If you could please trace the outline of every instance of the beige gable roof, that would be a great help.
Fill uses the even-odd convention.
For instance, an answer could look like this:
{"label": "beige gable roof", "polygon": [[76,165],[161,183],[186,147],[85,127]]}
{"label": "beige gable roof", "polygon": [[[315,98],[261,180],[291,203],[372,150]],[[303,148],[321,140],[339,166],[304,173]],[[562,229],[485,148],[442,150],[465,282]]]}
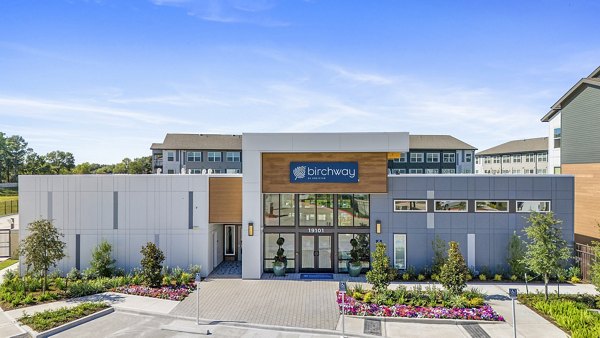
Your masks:
{"label": "beige gable roof", "polygon": [[598,67],[587,77],[580,80],[568,91],[552,106],[550,111],[542,117],[541,122],[547,122],[553,119],[556,114],[562,109],[562,104],[578,90],[581,86],[586,85],[591,85],[595,87],[600,85],[600,67]]}
{"label": "beige gable roof", "polygon": [[454,137],[449,135],[409,135],[409,149],[444,149],[455,150],[475,150],[478,149]]}
{"label": "beige gable roof", "polygon": [[242,136],[240,135],[203,134],[167,134],[164,139],[163,143],[153,143],[150,149],[157,150],[200,150],[204,149],[211,150],[241,150],[242,146]]}
{"label": "beige gable roof", "polygon": [[515,153],[533,152],[542,151],[548,151],[548,137],[539,137],[541,138],[536,138],[516,140],[510,141],[502,144],[482,151],[477,153],[476,156],[485,155],[493,155]]}

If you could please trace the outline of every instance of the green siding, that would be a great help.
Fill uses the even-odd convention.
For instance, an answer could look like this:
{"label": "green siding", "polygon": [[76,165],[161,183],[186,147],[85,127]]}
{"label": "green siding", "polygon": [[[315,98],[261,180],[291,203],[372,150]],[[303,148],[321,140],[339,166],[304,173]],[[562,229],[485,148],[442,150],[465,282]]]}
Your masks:
{"label": "green siding", "polygon": [[561,111],[562,138],[561,145],[561,162],[565,164],[590,163],[600,163],[600,86],[596,86],[586,85],[584,88],[573,94],[577,95],[570,102],[566,102],[565,106]]}

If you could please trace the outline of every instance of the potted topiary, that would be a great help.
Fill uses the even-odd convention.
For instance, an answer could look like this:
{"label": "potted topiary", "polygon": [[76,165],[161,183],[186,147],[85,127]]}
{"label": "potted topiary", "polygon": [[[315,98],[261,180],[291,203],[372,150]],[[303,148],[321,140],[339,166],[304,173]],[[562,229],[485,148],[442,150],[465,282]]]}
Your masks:
{"label": "potted topiary", "polygon": [[351,277],[358,277],[360,274],[362,267],[362,263],[360,259],[358,247],[358,242],[356,239],[352,238],[350,241],[352,248],[350,252],[351,259],[349,260],[347,264],[348,272]]}
{"label": "potted topiary", "polygon": [[284,254],[284,248],[283,250],[282,246],[284,243],[284,238],[280,237],[279,237],[276,242],[279,247],[276,254],[274,258],[273,267],[273,271],[275,276],[284,276],[287,265],[287,259],[285,255]]}

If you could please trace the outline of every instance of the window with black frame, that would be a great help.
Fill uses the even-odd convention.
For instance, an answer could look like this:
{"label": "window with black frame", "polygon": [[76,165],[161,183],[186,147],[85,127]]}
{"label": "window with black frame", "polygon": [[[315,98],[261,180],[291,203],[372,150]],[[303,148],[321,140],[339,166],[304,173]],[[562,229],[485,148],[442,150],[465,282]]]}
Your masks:
{"label": "window with black frame", "polygon": [[264,194],[263,201],[263,224],[266,226],[295,226],[295,215],[294,194]]}
{"label": "window with black frame", "polygon": [[264,271],[271,272],[273,269],[273,263],[279,247],[277,243],[277,238],[281,237],[285,240],[282,246],[284,250],[283,254],[286,258],[287,264],[286,271],[293,271],[295,268],[295,233],[264,233]]}
{"label": "window with black frame", "polygon": [[357,227],[369,227],[370,213],[370,207],[369,194],[340,194],[338,197],[338,208],[337,212],[338,218],[338,226],[343,227],[348,227],[352,226]]}
{"label": "window with black frame", "polygon": [[338,234],[338,268],[340,272],[348,272],[348,263],[351,258],[351,251],[352,249],[351,240],[356,239],[358,244],[357,246],[358,254],[363,269],[370,269],[370,247],[369,234]]}

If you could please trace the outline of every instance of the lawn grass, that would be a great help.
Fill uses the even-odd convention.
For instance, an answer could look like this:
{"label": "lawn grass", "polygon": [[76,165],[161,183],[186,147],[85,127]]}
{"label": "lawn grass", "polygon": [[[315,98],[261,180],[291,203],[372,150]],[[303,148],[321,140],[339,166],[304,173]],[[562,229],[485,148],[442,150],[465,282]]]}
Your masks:
{"label": "lawn grass", "polygon": [[14,264],[18,262],[18,260],[12,259],[7,259],[7,260],[0,262],[0,270],[1,270]]}
{"label": "lawn grass", "polygon": [[0,202],[6,201],[17,200],[18,200],[18,196],[0,196]]}
{"label": "lawn grass", "polygon": [[64,307],[54,310],[48,310],[29,315],[26,314],[18,320],[23,324],[30,326],[34,330],[38,332],[42,332],[84,317],[102,310],[110,306],[106,304],[97,302],[86,302],[70,308]]}
{"label": "lawn grass", "polygon": [[0,188],[0,197],[5,196],[18,196],[18,188]]}
{"label": "lawn grass", "polygon": [[8,196],[4,195],[0,195],[0,216],[8,215],[18,213],[18,196],[12,195]]}

